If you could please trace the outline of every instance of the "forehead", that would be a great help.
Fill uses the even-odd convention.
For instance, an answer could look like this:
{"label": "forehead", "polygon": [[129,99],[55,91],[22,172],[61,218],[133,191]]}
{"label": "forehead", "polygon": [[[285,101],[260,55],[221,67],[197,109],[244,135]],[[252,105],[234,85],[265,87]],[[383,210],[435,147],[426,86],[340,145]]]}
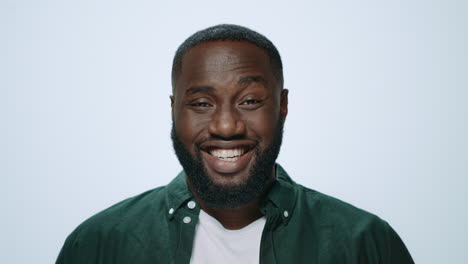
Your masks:
{"label": "forehead", "polygon": [[206,82],[226,81],[230,78],[239,78],[245,75],[254,75],[261,76],[266,80],[274,82],[274,76],[269,57],[264,50],[246,41],[213,41],[201,43],[189,49],[183,56],[180,71],[176,79],[175,85],[177,90],[196,84],[202,85]]}

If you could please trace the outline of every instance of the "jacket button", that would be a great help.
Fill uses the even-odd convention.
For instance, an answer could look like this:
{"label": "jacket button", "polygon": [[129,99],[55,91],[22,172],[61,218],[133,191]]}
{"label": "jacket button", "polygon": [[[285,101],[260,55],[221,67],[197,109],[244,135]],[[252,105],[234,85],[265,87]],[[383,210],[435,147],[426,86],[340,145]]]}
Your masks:
{"label": "jacket button", "polygon": [[285,210],[284,213],[284,217],[286,217],[286,219],[289,215],[289,214],[287,210]]}
{"label": "jacket button", "polygon": [[197,204],[193,201],[189,201],[187,205],[189,209],[194,209],[196,205]]}
{"label": "jacket button", "polygon": [[169,214],[173,215],[172,214],[174,213],[174,209],[172,208],[169,209]]}
{"label": "jacket button", "polygon": [[191,217],[187,216],[183,218],[183,222],[186,224],[190,223],[191,221]]}

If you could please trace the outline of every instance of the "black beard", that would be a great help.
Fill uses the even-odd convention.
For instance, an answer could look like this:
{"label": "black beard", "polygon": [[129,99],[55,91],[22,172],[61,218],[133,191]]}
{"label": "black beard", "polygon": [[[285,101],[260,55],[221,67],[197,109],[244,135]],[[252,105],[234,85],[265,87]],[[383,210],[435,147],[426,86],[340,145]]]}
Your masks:
{"label": "black beard", "polygon": [[272,142],[264,151],[260,151],[257,146],[254,154],[255,162],[250,171],[246,181],[238,185],[230,186],[215,184],[208,175],[207,171],[202,162],[200,146],[196,143],[196,158],[194,158],[180,140],[175,132],[174,123],[172,126],[171,137],[175,152],[193,188],[197,195],[209,208],[218,209],[236,208],[248,204],[265,192],[272,174],[274,164],[279,153],[282,142],[283,130],[284,121],[280,118],[278,121],[274,137]]}

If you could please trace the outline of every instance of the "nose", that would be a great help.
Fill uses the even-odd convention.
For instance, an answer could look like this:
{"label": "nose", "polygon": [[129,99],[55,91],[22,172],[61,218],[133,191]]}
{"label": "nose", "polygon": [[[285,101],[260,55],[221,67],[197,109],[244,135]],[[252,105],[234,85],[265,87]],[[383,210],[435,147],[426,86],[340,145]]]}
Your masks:
{"label": "nose", "polygon": [[231,140],[244,137],[246,133],[246,126],[244,122],[241,118],[237,110],[227,106],[217,110],[213,113],[212,118],[209,124],[208,130],[212,137],[221,138],[225,140]]}

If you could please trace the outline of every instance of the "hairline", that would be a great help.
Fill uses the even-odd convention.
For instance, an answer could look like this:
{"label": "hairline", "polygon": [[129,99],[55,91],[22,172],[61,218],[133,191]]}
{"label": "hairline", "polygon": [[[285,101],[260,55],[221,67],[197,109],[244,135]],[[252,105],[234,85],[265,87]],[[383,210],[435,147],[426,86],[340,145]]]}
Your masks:
{"label": "hairline", "polygon": [[223,41],[246,42],[254,45],[265,52],[269,59],[270,68],[278,85],[283,88],[284,83],[282,59],[278,50],[271,40],[270,40],[265,36],[254,30],[243,26],[232,24],[219,24],[198,31],[191,35],[180,44],[174,55],[172,63],[171,80],[173,93],[175,90],[175,84],[182,71],[182,66],[184,57],[188,51],[202,43],[219,41]]}
{"label": "hairline", "polygon": [[175,94],[175,84],[176,80],[182,72],[182,68],[183,60],[187,53],[198,46],[206,43],[223,42],[229,41],[234,42],[242,42],[249,43],[253,45],[263,51],[268,58],[271,70],[276,81],[280,81],[281,91],[283,88],[283,84],[282,67],[275,67],[275,63],[271,62],[273,61],[272,57],[265,48],[262,47],[253,42],[248,40],[243,40],[231,39],[225,38],[227,39],[204,40],[196,43],[192,45],[186,47],[181,51],[180,58],[177,63],[174,63],[171,75],[172,83],[172,93]]}

